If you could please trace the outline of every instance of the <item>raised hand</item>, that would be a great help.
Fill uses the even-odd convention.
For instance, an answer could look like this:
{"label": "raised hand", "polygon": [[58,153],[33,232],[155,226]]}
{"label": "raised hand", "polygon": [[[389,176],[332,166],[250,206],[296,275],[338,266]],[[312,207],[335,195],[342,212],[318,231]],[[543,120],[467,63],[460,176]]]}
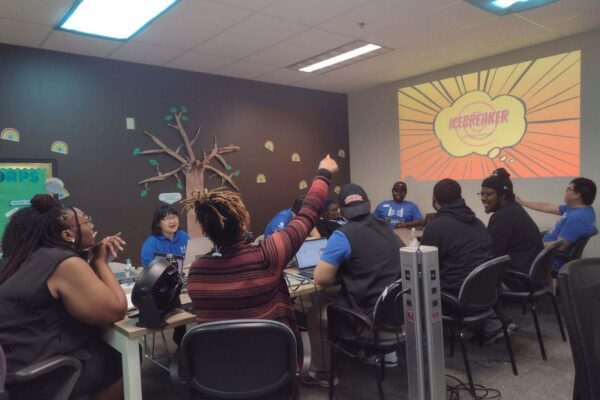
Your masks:
{"label": "raised hand", "polygon": [[325,169],[329,171],[329,172],[333,174],[337,172],[338,170],[338,166],[335,160],[331,158],[328,153],[328,155],[320,161],[318,169]]}

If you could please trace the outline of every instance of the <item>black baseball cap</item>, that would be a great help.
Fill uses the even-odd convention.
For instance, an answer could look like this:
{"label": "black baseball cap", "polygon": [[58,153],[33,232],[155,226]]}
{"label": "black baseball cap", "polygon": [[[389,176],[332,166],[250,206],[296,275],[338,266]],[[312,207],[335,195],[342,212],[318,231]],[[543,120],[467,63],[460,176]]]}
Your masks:
{"label": "black baseball cap", "polygon": [[370,205],[368,197],[364,190],[361,186],[351,183],[349,183],[342,186],[339,195],[339,205],[343,214],[348,220],[359,216],[365,215],[370,213]]}

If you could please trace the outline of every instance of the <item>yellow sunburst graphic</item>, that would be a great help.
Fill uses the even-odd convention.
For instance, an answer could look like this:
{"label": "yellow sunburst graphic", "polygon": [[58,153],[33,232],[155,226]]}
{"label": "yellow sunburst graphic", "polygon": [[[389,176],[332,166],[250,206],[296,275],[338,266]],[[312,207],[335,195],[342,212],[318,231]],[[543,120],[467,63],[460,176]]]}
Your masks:
{"label": "yellow sunburst graphic", "polygon": [[464,180],[486,178],[495,168],[504,167],[516,178],[576,176],[580,175],[580,84],[581,54],[578,50],[571,52],[434,81],[400,89],[398,93],[400,148],[400,174],[403,179],[411,177],[422,182],[447,178]]}

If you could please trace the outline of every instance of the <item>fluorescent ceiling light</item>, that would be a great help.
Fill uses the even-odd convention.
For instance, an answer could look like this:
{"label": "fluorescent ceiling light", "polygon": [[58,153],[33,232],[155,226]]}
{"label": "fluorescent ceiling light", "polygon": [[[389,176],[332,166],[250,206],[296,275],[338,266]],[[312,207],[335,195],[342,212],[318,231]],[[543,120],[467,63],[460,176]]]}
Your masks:
{"label": "fluorescent ceiling light", "polygon": [[496,0],[492,3],[496,6],[502,8],[507,8],[518,2],[525,2],[528,0]]}
{"label": "fluorescent ceiling light", "polygon": [[76,3],[59,25],[59,29],[106,38],[121,40],[126,40],[140,31],[161,14],[165,12],[180,0],[83,0]]}
{"label": "fluorescent ceiling light", "polygon": [[515,13],[523,12],[555,2],[556,0],[463,0],[466,2],[500,16]]}
{"label": "fluorescent ceiling light", "polygon": [[368,44],[358,48],[341,54],[333,57],[299,69],[300,71],[307,72],[312,72],[351,59],[373,51],[380,49],[382,47],[374,44]]}

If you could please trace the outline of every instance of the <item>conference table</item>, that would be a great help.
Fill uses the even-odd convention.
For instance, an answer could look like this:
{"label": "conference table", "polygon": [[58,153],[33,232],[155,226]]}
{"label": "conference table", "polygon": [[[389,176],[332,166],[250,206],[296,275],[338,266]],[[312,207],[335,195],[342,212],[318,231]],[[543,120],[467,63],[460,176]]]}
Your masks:
{"label": "conference table", "polygon": [[[409,245],[411,237],[411,229],[413,228],[396,228],[398,229],[394,229],[395,234],[398,236],[401,242],[402,247],[410,246]],[[418,239],[419,238],[423,235],[423,228],[421,227],[419,228],[415,228],[415,232]]]}
{"label": "conference table", "polygon": [[[126,317],[122,320],[115,323],[111,327],[104,330],[102,336],[103,340],[121,353],[125,400],[137,400],[142,399],[142,391],[139,340],[146,335],[181,326],[195,324],[195,314],[184,311],[166,317],[166,326],[161,329],[152,329],[135,326],[139,319]],[[284,271],[291,276],[286,278],[291,298],[310,294],[322,288],[309,280],[297,278],[297,269],[291,268]],[[191,300],[186,292],[179,297],[183,305],[190,304]]]}

